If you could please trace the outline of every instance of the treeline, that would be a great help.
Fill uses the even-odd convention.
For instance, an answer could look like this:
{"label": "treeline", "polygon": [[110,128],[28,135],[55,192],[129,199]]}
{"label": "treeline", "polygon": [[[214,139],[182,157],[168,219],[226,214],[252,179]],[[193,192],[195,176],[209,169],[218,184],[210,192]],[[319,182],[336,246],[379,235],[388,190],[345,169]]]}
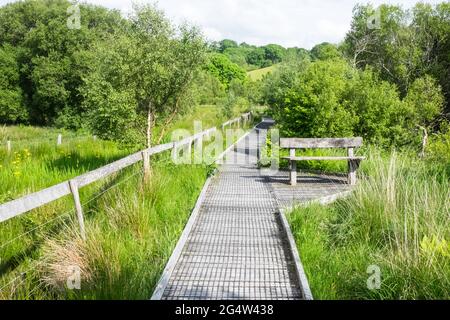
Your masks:
{"label": "treeline", "polygon": [[67,0],[26,0],[8,4],[0,7],[0,124],[25,124],[62,127],[70,129],[86,128],[101,137],[133,145],[160,142],[171,123],[197,104],[216,104],[222,107],[226,115],[245,110],[250,106],[249,91],[250,84],[246,81],[246,72],[242,67],[232,62],[227,56],[213,50],[196,27],[187,24],[175,25],[155,6],[134,6],[133,11],[128,17],[123,17],[118,11],[88,4],[75,5]]}
{"label": "treeline", "polygon": [[[355,7],[351,29],[342,44],[321,44],[311,50],[310,55],[298,60],[282,63],[279,68],[262,81],[262,100],[267,104],[285,135],[305,137],[350,136],[362,136],[369,142],[385,146],[419,146],[426,142],[426,138],[440,141],[441,154],[450,151],[450,133],[448,120],[449,97],[450,7],[447,2],[433,6],[420,3],[410,10],[404,10],[397,6],[383,5],[376,9],[369,5]],[[373,29],[370,21],[375,17],[380,23]]]}
{"label": "treeline", "polygon": [[[198,104],[214,104],[221,108],[225,115],[246,111],[253,104],[266,104],[285,134],[299,136],[328,136],[359,135],[377,144],[402,146],[420,144],[423,133],[448,132],[450,88],[450,57],[450,5],[446,2],[436,5],[418,4],[408,11],[397,6],[383,5],[378,8],[367,5],[355,6],[351,28],[341,44],[320,43],[309,51],[301,48],[284,48],[278,45],[255,46],[230,40],[208,43],[197,28],[186,24],[174,26],[156,6],[135,6],[130,17],[124,17],[117,11],[87,4],[76,6],[66,0],[25,0],[0,7],[0,123],[57,126],[72,129],[87,128],[102,138],[116,140],[133,145],[159,142],[172,121]],[[261,81],[254,82],[247,77],[246,71],[276,64],[275,71]],[[78,11],[80,26],[71,29],[68,23]],[[442,145],[450,144],[444,138]]]}
{"label": "treeline", "polygon": [[271,66],[280,62],[298,58],[309,54],[306,49],[294,47],[290,48],[286,48],[277,44],[270,44],[263,46],[257,46],[248,44],[244,42],[240,44],[233,40],[225,39],[218,42],[213,42],[209,45],[211,50],[223,54],[231,60],[231,61],[247,71]]}
{"label": "treeline", "polygon": [[186,24],[178,26],[171,23],[160,10],[153,6],[135,6],[131,15],[125,19],[118,11],[87,4],[75,5],[65,0],[28,0],[8,4],[0,8],[0,122],[8,124],[26,123],[36,125],[57,126],[75,129],[86,127],[101,137],[133,144],[148,144],[161,138],[152,136],[156,122],[163,131],[174,119],[191,105],[193,80],[205,64],[207,51],[206,42],[197,28]]}

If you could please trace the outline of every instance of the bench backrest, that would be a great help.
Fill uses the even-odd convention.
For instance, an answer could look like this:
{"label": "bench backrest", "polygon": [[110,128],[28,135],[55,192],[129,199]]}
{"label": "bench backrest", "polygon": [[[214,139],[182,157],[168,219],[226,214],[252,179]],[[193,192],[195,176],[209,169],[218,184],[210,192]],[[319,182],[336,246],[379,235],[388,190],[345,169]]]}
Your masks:
{"label": "bench backrest", "polygon": [[283,148],[295,149],[318,148],[352,148],[361,146],[363,141],[362,137],[355,137],[351,138],[280,138],[280,147]]}

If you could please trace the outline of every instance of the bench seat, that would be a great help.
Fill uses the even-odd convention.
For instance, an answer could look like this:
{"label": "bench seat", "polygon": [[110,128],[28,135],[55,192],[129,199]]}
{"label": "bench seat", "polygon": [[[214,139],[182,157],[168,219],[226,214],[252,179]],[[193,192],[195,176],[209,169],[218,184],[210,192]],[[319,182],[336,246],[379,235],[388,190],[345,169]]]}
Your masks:
{"label": "bench seat", "polygon": [[357,156],[352,157],[344,156],[334,156],[336,157],[330,156],[297,156],[295,157],[283,157],[281,158],[286,159],[294,161],[301,161],[320,160],[351,160],[360,161],[365,160],[365,157]]}
{"label": "bench seat", "polygon": [[[360,137],[353,137],[349,138],[280,138],[280,148],[289,149],[289,157],[283,157],[283,159],[288,159],[290,164],[290,181],[291,185],[296,185],[297,181],[297,176],[296,161],[309,161],[332,160],[346,160],[348,163],[348,184],[352,185],[356,185],[356,171],[359,166],[361,161],[365,159],[365,157],[354,155],[354,148],[361,147],[363,139]],[[328,148],[347,148],[347,156],[296,156],[296,149],[325,149]]]}

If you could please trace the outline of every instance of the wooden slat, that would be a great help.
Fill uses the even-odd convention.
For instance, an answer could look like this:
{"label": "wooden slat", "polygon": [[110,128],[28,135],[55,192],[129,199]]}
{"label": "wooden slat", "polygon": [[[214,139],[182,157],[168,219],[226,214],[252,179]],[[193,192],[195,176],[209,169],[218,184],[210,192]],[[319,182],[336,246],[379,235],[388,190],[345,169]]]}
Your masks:
{"label": "wooden slat", "polygon": [[69,183],[67,181],[53,186],[25,196],[21,198],[0,205],[0,222],[2,222],[19,215],[39,207],[56,200],[71,193]]}
{"label": "wooden slat", "polygon": [[73,179],[77,181],[79,187],[83,187],[90,184],[111,174],[129,166],[138,162],[142,160],[142,156],[141,151],[116,161],[107,165],[84,174]]}
{"label": "wooden slat", "polygon": [[291,160],[300,161],[319,160],[363,160],[366,158],[364,157],[358,157],[338,156],[307,156],[303,157],[301,156],[299,157],[284,157],[282,158]]}
{"label": "wooden slat", "polygon": [[358,147],[362,145],[363,139],[360,137],[356,137],[352,138],[280,138],[280,147],[283,148],[337,148]]}

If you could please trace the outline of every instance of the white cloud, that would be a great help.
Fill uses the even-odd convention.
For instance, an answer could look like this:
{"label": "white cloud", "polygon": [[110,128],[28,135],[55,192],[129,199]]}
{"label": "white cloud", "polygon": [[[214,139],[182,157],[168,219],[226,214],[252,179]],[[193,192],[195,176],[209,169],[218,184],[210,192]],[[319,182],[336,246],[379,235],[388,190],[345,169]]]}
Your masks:
{"label": "white cloud", "polygon": [[[229,38],[237,41],[260,45],[271,43],[276,43],[286,46],[294,46],[310,48],[316,44],[326,41],[331,42],[338,42],[343,39],[347,30],[349,29],[354,5],[359,2],[366,2],[366,0],[232,0],[160,0],[157,5],[165,11],[170,18],[177,22],[189,21],[198,25],[202,28],[206,36],[212,40],[220,40],[224,38]],[[118,9],[128,13],[132,6],[132,0],[86,0],[87,2]],[[377,5],[384,3],[400,4],[406,7],[410,7],[420,0],[370,0],[372,4]],[[438,0],[431,0],[423,2],[435,3],[442,2]],[[155,2],[151,0],[138,0],[138,2]],[[11,0],[0,0],[1,5]]]}

